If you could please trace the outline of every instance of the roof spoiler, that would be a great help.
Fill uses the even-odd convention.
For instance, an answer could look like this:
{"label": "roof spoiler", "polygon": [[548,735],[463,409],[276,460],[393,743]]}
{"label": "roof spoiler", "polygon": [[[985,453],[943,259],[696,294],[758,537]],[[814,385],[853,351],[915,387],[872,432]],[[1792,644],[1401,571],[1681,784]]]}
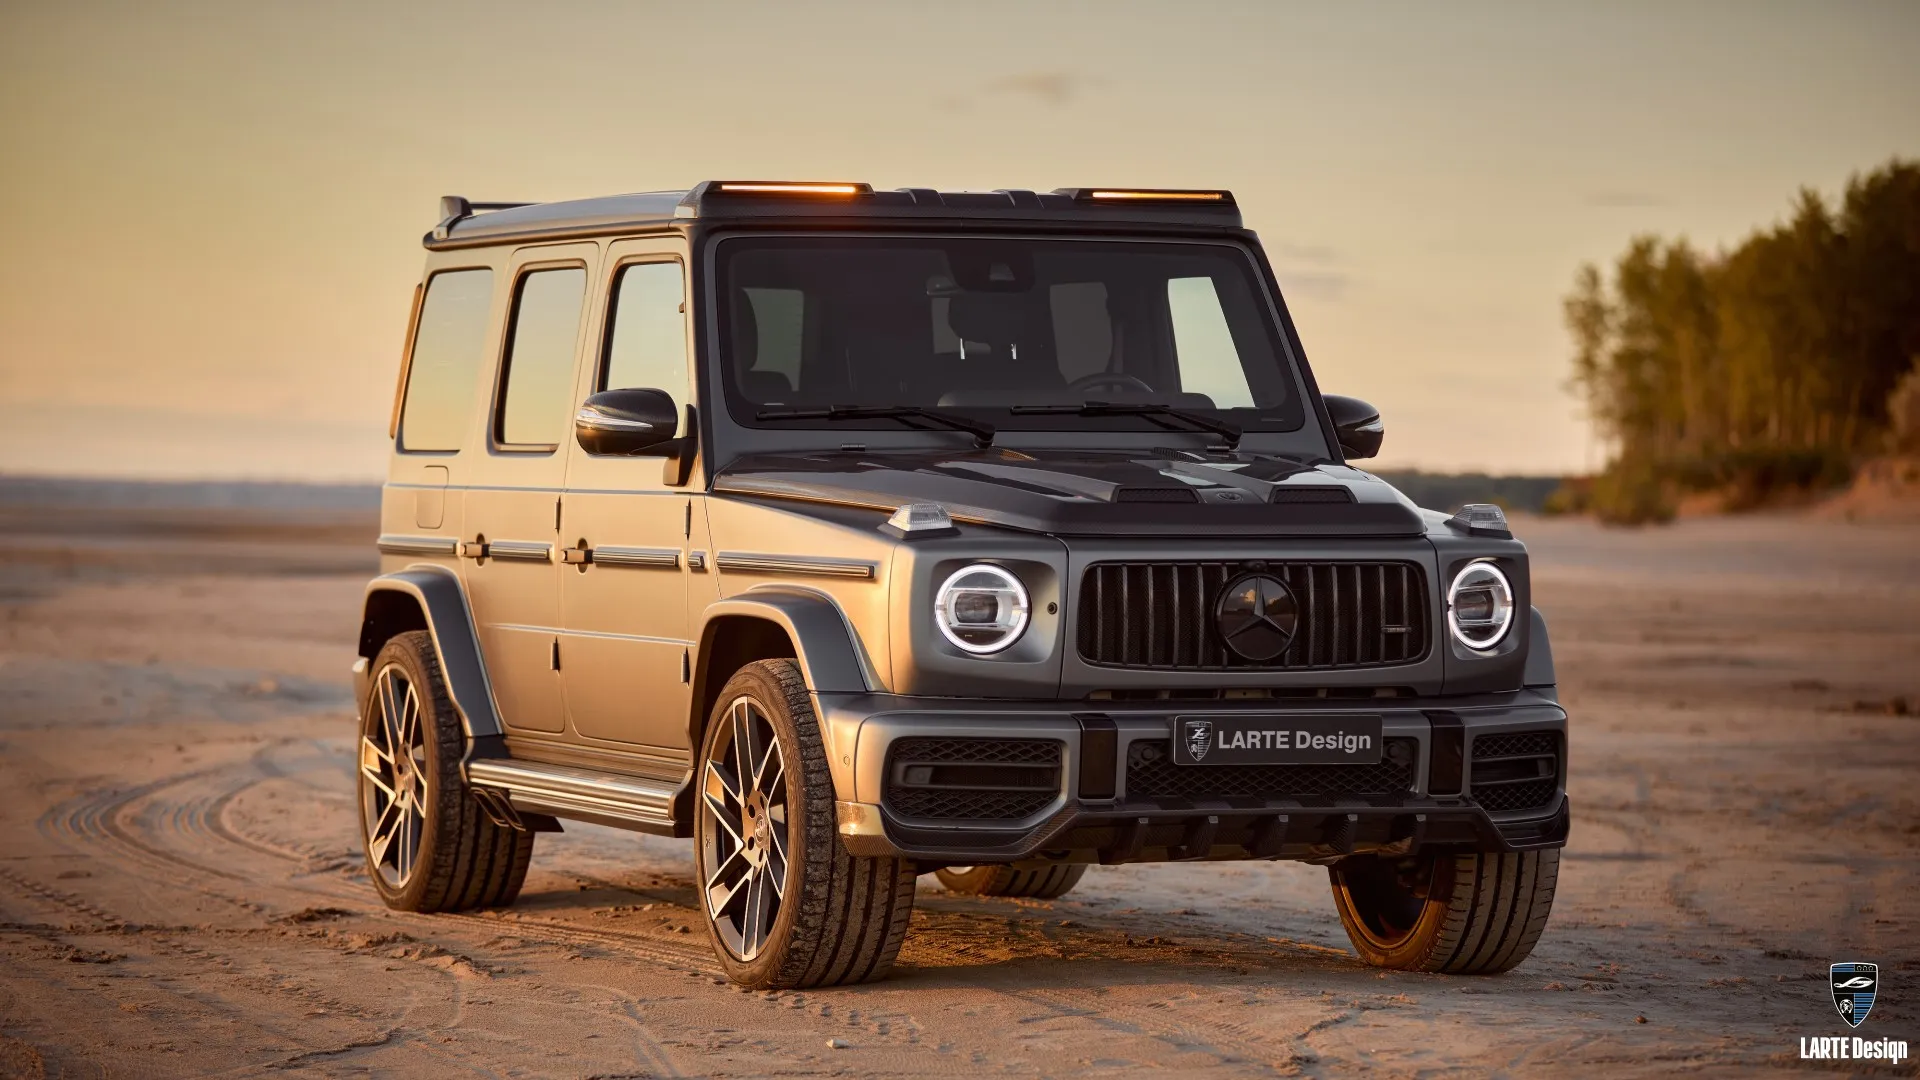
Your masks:
{"label": "roof spoiler", "polygon": [[459,195],[443,195],[440,200],[440,220],[432,232],[433,239],[444,240],[450,236],[451,230],[459,221],[471,217],[474,213],[518,208],[535,204],[528,202],[503,202],[473,201]]}

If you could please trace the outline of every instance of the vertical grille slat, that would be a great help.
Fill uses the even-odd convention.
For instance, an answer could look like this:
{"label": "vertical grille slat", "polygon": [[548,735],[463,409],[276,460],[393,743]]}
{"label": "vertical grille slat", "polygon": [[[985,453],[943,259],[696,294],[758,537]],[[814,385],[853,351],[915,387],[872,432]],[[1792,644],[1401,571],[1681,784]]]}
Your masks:
{"label": "vertical grille slat", "polygon": [[1364,569],[1356,564],[1351,567],[1352,585],[1351,593],[1354,599],[1354,609],[1349,618],[1351,633],[1351,653],[1356,662],[1365,665],[1367,661],[1364,652],[1366,613],[1371,611],[1376,613],[1375,623],[1379,609],[1368,605],[1364,593]]}
{"label": "vertical grille slat", "polygon": [[1295,595],[1299,619],[1293,641],[1280,657],[1260,663],[1233,655],[1215,627],[1215,605],[1226,584],[1246,569],[1243,564],[1224,562],[1099,562],[1087,568],[1079,594],[1077,641],[1082,658],[1095,665],[1163,670],[1326,670],[1364,668],[1413,662],[1428,654],[1431,635],[1424,571],[1416,564],[1397,561],[1269,562],[1267,571],[1286,582]]}
{"label": "vertical grille slat", "polygon": [[1374,566],[1378,607],[1383,617],[1375,624],[1375,648],[1372,659],[1376,662],[1384,662],[1387,656],[1385,627],[1390,614],[1386,609],[1387,598],[1386,579],[1386,570],[1384,566]]}

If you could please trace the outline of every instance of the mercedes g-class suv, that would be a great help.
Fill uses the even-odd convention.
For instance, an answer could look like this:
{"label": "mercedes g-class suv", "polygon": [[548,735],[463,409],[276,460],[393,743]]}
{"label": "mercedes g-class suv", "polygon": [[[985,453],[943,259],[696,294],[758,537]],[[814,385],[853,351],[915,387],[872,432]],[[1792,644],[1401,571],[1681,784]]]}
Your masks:
{"label": "mercedes g-class suv", "polygon": [[376,577],[366,592],[357,666],[359,793],[370,882],[389,906],[425,912],[510,903],[522,886],[536,835],[569,819],[693,839],[699,903],[720,965],[741,986],[796,987],[858,982],[885,974],[901,946],[920,873],[975,895],[1057,897],[1095,863],[1282,858],[1327,866],[1335,904],[1360,958],[1379,967],[1465,973],[1501,972],[1527,957],[1547,919],[1568,826],[1565,728],[1544,621],[1530,603],[1527,553],[1495,506],[1431,513],[1349,462],[1378,451],[1382,422],[1365,403],[1320,393],[1270,267],[1229,192],[1108,189],[972,192],[784,182],[704,182],[691,189],[532,205],[444,199],[414,302],[394,407]]}

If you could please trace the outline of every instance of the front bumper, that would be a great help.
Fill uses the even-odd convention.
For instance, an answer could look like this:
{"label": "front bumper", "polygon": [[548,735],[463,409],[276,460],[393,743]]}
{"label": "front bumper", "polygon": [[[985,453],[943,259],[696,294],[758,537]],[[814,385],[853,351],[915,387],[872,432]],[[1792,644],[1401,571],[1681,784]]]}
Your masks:
{"label": "front bumper", "polygon": [[[853,854],[898,856],[951,865],[1028,860],[1106,862],[1249,858],[1331,860],[1355,853],[1403,853],[1427,846],[1482,851],[1513,851],[1562,846],[1569,832],[1570,812],[1565,793],[1567,716],[1549,689],[1461,698],[1224,702],[984,702],[869,695],[815,695],[837,783],[840,837]],[[1348,798],[1281,790],[1213,797],[1201,786],[1178,799],[1127,790],[1137,742],[1145,749],[1171,738],[1177,715],[1235,712],[1283,717],[1290,713],[1378,715],[1388,744],[1403,739],[1414,751],[1403,789]],[[1057,788],[1043,805],[1012,819],[936,821],[901,813],[890,796],[901,778],[889,776],[892,745],[902,738],[1056,741],[1059,745]],[[1550,733],[1558,753],[1542,799],[1515,810],[1490,809],[1501,803],[1474,788],[1474,749],[1479,738]],[[1198,776],[1214,766],[1177,766]]]}

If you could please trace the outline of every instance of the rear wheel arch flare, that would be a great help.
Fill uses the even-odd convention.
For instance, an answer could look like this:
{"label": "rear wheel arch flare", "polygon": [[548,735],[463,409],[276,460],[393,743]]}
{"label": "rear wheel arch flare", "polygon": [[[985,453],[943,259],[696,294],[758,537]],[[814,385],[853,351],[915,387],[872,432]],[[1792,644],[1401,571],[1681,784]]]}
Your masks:
{"label": "rear wheel arch flare", "polygon": [[388,640],[408,631],[429,630],[429,622],[418,598],[410,592],[397,589],[378,589],[368,593],[365,598],[358,647],[358,655],[369,660],[375,658]]}
{"label": "rear wheel arch flare", "polygon": [[457,575],[445,566],[417,564],[373,579],[365,592],[359,651],[362,658],[373,660],[387,641],[410,631],[424,631],[430,638],[453,702],[469,739],[502,735],[501,728],[468,604]]}

